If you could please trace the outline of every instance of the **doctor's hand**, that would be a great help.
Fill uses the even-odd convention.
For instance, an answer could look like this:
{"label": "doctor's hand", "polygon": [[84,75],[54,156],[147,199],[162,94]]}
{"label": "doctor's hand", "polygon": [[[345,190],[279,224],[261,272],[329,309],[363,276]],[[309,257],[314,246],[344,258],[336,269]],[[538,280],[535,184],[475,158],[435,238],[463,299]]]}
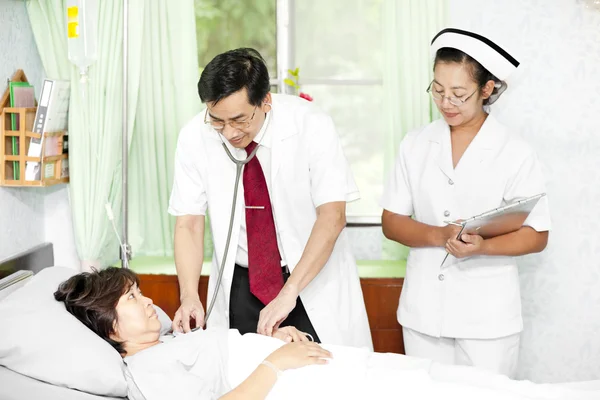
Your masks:
{"label": "doctor's hand", "polygon": [[484,239],[479,235],[463,234],[461,236],[461,240],[459,240],[452,238],[448,240],[445,247],[447,252],[457,258],[463,258],[482,254],[482,250]]}
{"label": "doctor's hand", "polygon": [[196,327],[200,327],[204,326],[204,318],[205,316],[204,309],[197,295],[195,296],[190,296],[182,298],[181,304],[174,317],[172,325],[173,331],[189,333],[191,331],[190,320],[192,317],[196,323]]}
{"label": "doctor's hand", "polygon": [[281,328],[275,329],[272,336],[283,341],[288,343],[293,342],[300,342],[309,341],[308,337],[307,337],[306,333],[300,331],[292,326],[287,326]]}
{"label": "doctor's hand", "polygon": [[294,285],[286,284],[275,299],[272,300],[266,307],[261,310],[257,327],[257,333],[268,336],[272,336],[274,331],[278,329],[280,324],[286,319],[291,311],[295,308],[297,299],[299,294],[297,289]]}

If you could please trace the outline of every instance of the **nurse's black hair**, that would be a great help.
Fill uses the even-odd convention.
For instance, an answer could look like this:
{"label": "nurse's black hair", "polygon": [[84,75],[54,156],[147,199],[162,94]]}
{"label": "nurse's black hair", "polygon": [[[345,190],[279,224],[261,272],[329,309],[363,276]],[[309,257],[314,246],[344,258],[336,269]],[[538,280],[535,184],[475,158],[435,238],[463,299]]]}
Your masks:
{"label": "nurse's black hair", "polygon": [[264,60],[257,50],[250,48],[239,48],[218,55],[207,64],[201,75],[198,85],[198,92],[202,103],[211,102],[215,103],[245,88],[247,91],[249,103],[258,107],[270,90],[270,82],[268,70]]}
{"label": "nurse's black hair", "polygon": [[117,350],[123,356],[127,355],[122,343],[110,337],[115,334],[114,325],[119,321],[116,308],[120,298],[124,294],[135,284],[139,286],[139,278],[136,273],[128,269],[109,267],[100,271],[86,272],[75,275],[61,283],[54,295],[55,300],[63,302],[68,312],[74,316],[82,323]]}
{"label": "nurse's black hair", "polygon": [[436,65],[439,63],[455,63],[467,65],[472,78],[478,85],[481,88],[490,80],[502,86],[494,88],[491,95],[483,101],[483,105],[487,105],[492,104],[507,87],[507,84],[499,79],[491,73],[476,60],[462,51],[454,48],[444,47],[437,50],[434,65],[434,71]]}

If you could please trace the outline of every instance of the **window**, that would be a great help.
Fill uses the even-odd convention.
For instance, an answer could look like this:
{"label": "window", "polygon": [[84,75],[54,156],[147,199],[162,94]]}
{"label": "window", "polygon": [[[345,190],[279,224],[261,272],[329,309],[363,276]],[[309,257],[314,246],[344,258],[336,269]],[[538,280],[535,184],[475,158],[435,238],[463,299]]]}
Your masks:
{"label": "window", "polygon": [[217,55],[228,50],[243,47],[252,47],[259,51],[267,63],[271,77],[277,76],[277,43],[276,39],[277,25],[276,16],[277,0],[195,0],[196,33],[198,52],[198,63],[201,71],[205,65]]}
{"label": "window", "polygon": [[332,116],[361,194],[361,200],[348,204],[348,222],[378,222],[381,214],[378,202],[383,186],[383,141],[382,94],[382,0],[255,0],[251,1],[221,0],[196,0],[196,12],[199,65],[204,66],[216,55],[229,49],[240,47],[254,47],[263,55],[269,67],[274,91],[284,93],[283,79],[287,77],[287,69],[299,68],[302,91],[310,94],[316,103]]}
{"label": "window", "polygon": [[329,113],[334,120],[357,184],[361,192],[361,200],[349,204],[347,210],[349,222],[365,218],[379,221],[380,213],[378,202],[383,186],[383,162],[382,75],[382,43],[381,20],[382,0],[301,0],[293,2],[290,15],[292,23],[291,64],[300,68],[302,89],[311,95],[317,103]]}

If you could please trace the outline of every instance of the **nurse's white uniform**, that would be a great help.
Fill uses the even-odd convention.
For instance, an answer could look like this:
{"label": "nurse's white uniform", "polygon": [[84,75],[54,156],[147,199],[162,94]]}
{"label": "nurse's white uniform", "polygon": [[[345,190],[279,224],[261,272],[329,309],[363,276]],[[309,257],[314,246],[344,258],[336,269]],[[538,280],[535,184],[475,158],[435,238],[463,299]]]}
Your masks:
{"label": "nurse's white uniform", "polygon": [[[517,264],[513,257],[495,256],[477,256],[460,259],[449,256],[442,269],[440,265],[446,254],[445,248],[412,248],[408,256],[407,270],[397,314],[398,320],[404,328],[406,353],[434,359],[441,362],[478,365],[510,375],[514,371],[518,353],[518,334],[523,328]],[[383,208],[393,213],[414,217],[416,221],[435,226],[445,226],[444,221],[464,219],[519,199],[545,192],[545,185],[539,161],[530,146],[489,115],[456,167],[453,169],[450,130],[443,118],[410,133],[401,142],[398,157],[381,202]],[[547,200],[544,196],[524,223],[539,232],[551,229]]]}

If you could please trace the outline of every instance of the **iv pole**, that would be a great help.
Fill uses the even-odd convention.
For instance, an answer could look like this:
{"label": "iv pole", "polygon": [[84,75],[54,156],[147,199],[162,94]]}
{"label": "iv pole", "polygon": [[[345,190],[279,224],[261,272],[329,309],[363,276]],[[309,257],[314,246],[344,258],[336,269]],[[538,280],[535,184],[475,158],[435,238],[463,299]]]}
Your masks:
{"label": "iv pole", "polygon": [[122,244],[120,248],[122,268],[129,268],[129,261],[131,258],[131,249],[128,240],[128,113],[128,55],[128,0],[123,0],[123,45],[122,49],[123,55],[123,73],[122,96],[122,214]]}

